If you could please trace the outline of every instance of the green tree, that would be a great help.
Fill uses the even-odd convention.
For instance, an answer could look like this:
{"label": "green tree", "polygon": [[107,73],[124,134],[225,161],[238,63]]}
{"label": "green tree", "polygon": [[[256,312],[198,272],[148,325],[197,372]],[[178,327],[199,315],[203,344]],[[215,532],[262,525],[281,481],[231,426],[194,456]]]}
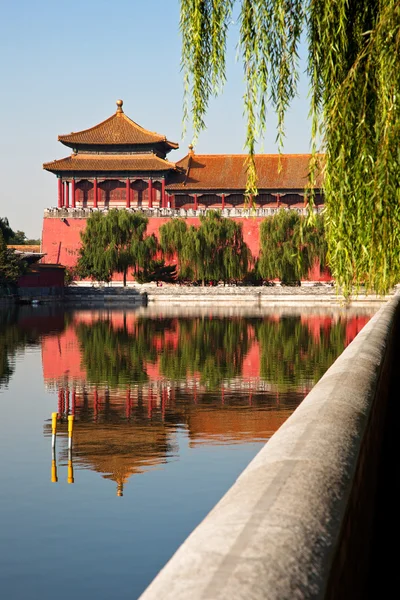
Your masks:
{"label": "green tree", "polygon": [[1,231],[0,232],[0,287],[12,287],[16,286],[18,280],[21,275],[26,272],[27,266],[26,262],[17,255],[14,250],[7,248],[5,240]]}
{"label": "green tree", "polygon": [[200,216],[200,226],[187,228],[186,223],[178,219],[166,224],[160,228],[161,247],[169,258],[177,255],[179,262],[179,276],[183,278],[189,277],[204,282],[208,280],[225,281],[232,279],[240,279],[245,276],[252,261],[251,253],[243,238],[242,225],[233,220],[222,217],[220,211],[211,210]]}
{"label": "green tree", "polygon": [[160,247],[166,259],[171,260],[176,260],[179,278],[184,279],[191,275],[190,261],[184,260],[183,253],[187,239],[188,229],[186,223],[183,219],[172,219],[160,227],[159,231],[160,239]]}
{"label": "green tree", "polygon": [[[195,142],[204,125],[210,96],[218,93],[225,82],[226,41],[233,10],[239,8],[240,48],[246,80],[244,101],[247,118],[246,146],[248,150],[248,194],[257,194],[257,177],[254,160],[256,143],[265,133],[267,103],[271,103],[277,113],[279,149],[283,148],[285,112],[297,92],[299,44],[302,36],[308,41],[308,73],[311,81],[312,157],[310,164],[309,205],[313,205],[313,191],[318,171],[323,170],[329,265],[334,277],[346,295],[361,284],[379,293],[387,292],[400,278],[400,151],[398,142],[400,131],[400,3],[396,0],[339,0],[332,2],[325,0],[181,0],[182,63],[185,89],[184,117],[187,121],[190,100]],[[324,153],[322,161],[318,149]]]}
{"label": "green tree", "polygon": [[21,231],[22,230],[17,230],[17,231],[12,233],[14,234],[9,238],[8,243],[8,244],[13,245],[40,245],[40,239],[28,239],[26,236],[25,232]]}
{"label": "green tree", "polygon": [[157,250],[157,242],[154,235],[146,237],[148,219],[140,212],[131,213],[125,210],[112,209],[107,214],[96,212],[88,219],[86,230],[81,234],[82,244],[77,265],[77,272],[82,277],[89,277],[95,280],[109,282],[115,272],[122,273],[125,287],[128,270],[133,268],[133,274],[137,275],[147,269]]}
{"label": "green tree", "polygon": [[27,241],[26,236],[26,235],[23,231],[17,230],[17,231],[13,233],[12,237],[9,240],[9,244],[18,245],[25,245]]}
{"label": "green tree", "polygon": [[10,239],[14,236],[14,233],[10,226],[7,218],[0,218],[0,232],[2,235],[4,239],[6,244],[8,244]]}
{"label": "green tree", "polygon": [[258,271],[263,278],[268,279],[278,278],[285,283],[299,281],[306,276],[310,268],[317,262],[324,268],[326,261],[326,246],[323,217],[317,214],[313,223],[306,222],[305,217],[299,215],[296,211],[281,209],[274,216],[266,218],[261,224],[260,233],[261,250],[258,265]]}

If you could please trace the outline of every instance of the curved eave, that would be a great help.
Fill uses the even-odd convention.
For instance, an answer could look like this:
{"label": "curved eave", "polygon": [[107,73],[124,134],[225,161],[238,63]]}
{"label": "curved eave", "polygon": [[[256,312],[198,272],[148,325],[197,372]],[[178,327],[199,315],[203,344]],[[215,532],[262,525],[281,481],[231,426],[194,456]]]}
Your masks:
{"label": "curved eave", "polygon": [[119,155],[112,156],[86,155],[83,156],[78,154],[68,157],[43,164],[43,169],[58,175],[64,174],[74,176],[93,174],[99,175],[125,173],[166,173],[176,170],[176,165],[153,154],[147,155],[129,155],[122,157]]}

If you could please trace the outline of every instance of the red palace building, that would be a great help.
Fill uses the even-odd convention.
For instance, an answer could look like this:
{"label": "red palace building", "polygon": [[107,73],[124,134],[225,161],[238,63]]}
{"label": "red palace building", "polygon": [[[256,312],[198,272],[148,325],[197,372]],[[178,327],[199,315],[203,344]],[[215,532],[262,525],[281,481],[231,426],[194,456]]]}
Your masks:
{"label": "red palace building", "polygon": [[[159,227],[173,217],[180,217],[195,225],[199,223],[199,215],[209,208],[222,210],[223,215],[243,223],[244,238],[255,257],[260,250],[259,227],[262,220],[284,206],[304,211],[304,196],[309,170],[310,154],[292,154],[288,155],[262,154],[256,156],[259,194],[251,211],[245,205],[246,172],[244,155],[197,155],[191,146],[187,155],[175,163],[166,158],[171,150],[178,149],[178,144],[170,141],[164,136],[145,129],[124,114],[122,100],[118,100],[116,113],[93,128],[57,137],[62,144],[72,149],[71,156],[43,164],[43,168],[57,175],[58,193],[58,207],[46,209],[44,215],[42,241],[43,262],[72,266],[76,264],[81,232],[85,229],[87,219],[94,211],[114,208],[143,211],[149,219],[148,233],[158,233]],[[320,179],[316,195],[317,211],[324,205]]]}

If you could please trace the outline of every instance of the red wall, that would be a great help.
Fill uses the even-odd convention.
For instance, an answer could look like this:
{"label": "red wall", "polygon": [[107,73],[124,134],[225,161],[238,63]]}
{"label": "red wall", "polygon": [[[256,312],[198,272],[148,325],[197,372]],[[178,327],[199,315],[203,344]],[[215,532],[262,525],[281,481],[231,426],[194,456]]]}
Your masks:
{"label": "red wall", "polygon": [[[86,219],[79,219],[69,218],[62,220],[58,218],[44,218],[43,224],[42,243],[42,250],[46,255],[41,262],[61,264],[70,267],[76,266],[79,246],[80,248],[80,233],[86,228]],[[243,236],[253,255],[258,256],[260,249],[260,225],[265,217],[242,217],[233,219],[237,222],[242,223],[243,227]],[[149,235],[154,234],[159,238],[159,228],[171,219],[167,217],[163,218],[157,217],[155,218],[150,218],[147,230]],[[309,279],[316,280],[325,281],[332,280],[328,272],[320,274],[318,265],[316,269],[311,270]],[[197,217],[184,219],[188,226],[193,225],[198,226],[200,222]],[[122,280],[122,275],[116,275],[114,280]]]}

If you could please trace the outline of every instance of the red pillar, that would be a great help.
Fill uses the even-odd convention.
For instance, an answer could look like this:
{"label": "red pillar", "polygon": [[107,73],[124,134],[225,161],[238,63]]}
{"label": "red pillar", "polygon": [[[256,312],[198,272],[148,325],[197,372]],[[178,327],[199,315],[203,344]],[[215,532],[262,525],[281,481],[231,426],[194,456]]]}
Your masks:
{"label": "red pillar", "polygon": [[221,199],[222,211],[225,207],[225,194],[222,194],[221,197]]}
{"label": "red pillar", "polygon": [[64,204],[66,208],[69,208],[69,182],[67,181],[65,181],[65,195]]}
{"label": "red pillar", "polygon": [[175,195],[173,194],[171,194],[170,197],[171,208],[175,208]]}
{"label": "red pillar", "polygon": [[277,208],[279,208],[280,204],[280,195],[279,192],[276,196],[277,202]]}
{"label": "red pillar", "polygon": [[148,181],[148,207],[151,208],[152,208],[153,198],[153,188],[152,181],[150,178]]}
{"label": "red pillar", "polygon": [[130,208],[131,204],[130,193],[130,180],[128,177],[126,180],[126,208]]}
{"label": "red pillar", "polygon": [[161,181],[161,207],[164,208],[165,208],[165,181],[164,177]]}
{"label": "red pillar", "polygon": [[62,178],[60,177],[58,177],[58,208],[62,208],[63,204],[63,185]]}
{"label": "red pillar", "polygon": [[69,388],[66,388],[65,393],[65,413],[67,417],[69,414],[70,396]]}
{"label": "red pillar", "polygon": [[97,199],[98,201],[98,185],[97,178],[95,178],[93,184],[93,207],[96,208],[97,208],[98,204]]}
{"label": "red pillar", "polygon": [[76,207],[75,194],[76,188],[76,184],[75,179],[72,179],[71,184],[71,207],[74,208]]}
{"label": "red pillar", "polygon": [[62,388],[59,388],[58,393],[58,412],[59,418],[61,418],[63,411],[63,392]]}
{"label": "red pillar", "polygon": [[197,194],[194,194],[194,210],[198,211],[198,198]]}

